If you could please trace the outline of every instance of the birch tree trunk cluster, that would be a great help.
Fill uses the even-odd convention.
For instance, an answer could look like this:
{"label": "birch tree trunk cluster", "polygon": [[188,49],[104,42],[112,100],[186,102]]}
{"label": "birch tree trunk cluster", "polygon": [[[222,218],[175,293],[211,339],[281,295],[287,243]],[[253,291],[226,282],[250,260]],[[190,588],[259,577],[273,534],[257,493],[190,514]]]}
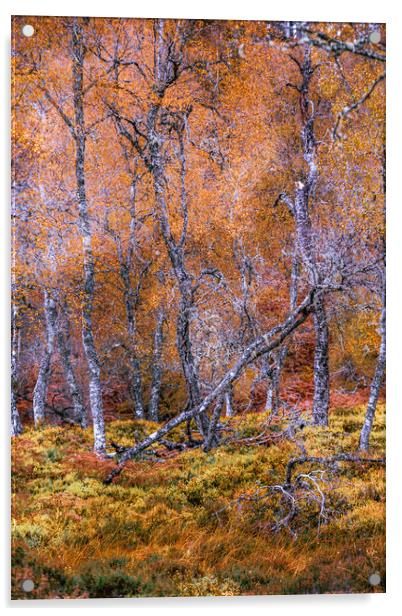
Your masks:
{"label": "birch tree trunk cluster", "polygon": [[[123,452],[109,482],[120,472],[126,461],[162,439],[177,426],[186,423],[189,442],[195,429],[205,452],[219,445],[222,415],[231,418],[240,410],[242,396],[251,398],[247,408],[253,410],[253,391],[263,386],[262,408],[275,416],[281,410],[303,340],[308,339],[311,352],[300,371],[309,371],[313,394],[308,406],[315,426],[329,426],[332,389],[331,358],[340,354],[333,331],[336,312],[359,317],[380,312],[379,345],[370,366],[373,374],[359,448],[366,452],[385,375],[385,265],[384,230],[385,160],[382,150],[384,54],[364,39],[360,45],[349,44],[350,33],[343,38],[326,37],[308,23],[246,24],[161,20],[107,23],[89,18],[68,18],[58,21],[52,44],[59,45],[59,60],[67,72],[64,80],[54,74],[55,62],[16,49],[19,75],[32,69],[33,83],[29,94],[40,110],[42,141],[38,147],[49,167],[22,158],[15,161],[13,199],[16,212],[14,242],[16,267],[13,292],[11,354],[11,424],[13,437],[23,432],[18,402],[22,367],[18,343],[26,335],[25,349],[37,341],[35,384],[32,389],[32,418],[37,429],[49,420],[48,398],[57,362],[62,368],[73,421],[84,429],[92,421],[94,449],[99,456],[106,456],[105,403],[118,374],[118,390],[127,392],[134,418],[162,423],[151,435]],[[355,115],[364,110],[367,123],[376,112],[376,153],[367,127],[363,127],[359,143],[349,131]],[[185,386],[180,408],[166,409],[163,403],[175,380]],[[25,238],[22,226],[38,215],[35,240]],[[51,269],[37,257],[51,246],[55,256]],[[35,200],[35,184],[43,173],[42,199]],[[366,168],[355,171],[360,153],[369,157]],[[34,136],[34,110],[23,128]],[[339,112],[339,103],[354,89],[353,100]],[[70,165],[59,168],[54,158],[58,151]],[[33,278],[21,273],[36,263]],[[362,73],[371,77],[370,85],[359,80]],[[255,385],[244,385],[252,372]],[[347,82],[356,71],[356,86]]]}

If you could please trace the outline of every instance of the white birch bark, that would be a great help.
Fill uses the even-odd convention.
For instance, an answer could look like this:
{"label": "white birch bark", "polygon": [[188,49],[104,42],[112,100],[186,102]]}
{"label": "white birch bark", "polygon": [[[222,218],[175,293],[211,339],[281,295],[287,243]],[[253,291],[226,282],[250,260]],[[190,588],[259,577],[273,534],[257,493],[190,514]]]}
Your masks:
{"label": "white birch bark", "polygon": [[[302,259],[312,287],[316,287],[320,282],[320,275],[316,261],[313,231],[310,216],[309,203],[315,192],[318,171],[316,161],[316,144],[314,132],[314,106],[309,97],[309,89],[313,71],[310,46],[306,46],[304,52],[304,59],[299,67],[302,78],[302,83],[299,90],[302,121],[301,137],[304,157],[308,169],[306,177],[297,183],[294,207],[294,213],[296,224],[298,250]],[[313,316],[315,332],[314,379],[313,418],[315,425],[328,425],[329,399],[329,331],[323,295],[317,295],[315,302],[315,308]]]}
{"label": "white birch bark", "polygon": [[233,391],[232,387],[229,387],[224,396],[225,406],[225,413],[226,417],[230,418],[234,416],[233,401]]}
{"label": "white birch bark", "polygon": [[73,101],[75,121],[74,133],[75,147],[75,163],[78,203],[83,252],[84,286],[82,313],[82,336],[89,374],[89,398],[92,417],[94,438],[94,450],[99,454],[104,454],[106,450],[106,444],[99,360],[94,340],[92,318],[95,283],[95,270],[92,243],[92,231],[86,194],[85,175],[85,159],[86,135],[84,115],[83,76],[85,49],[82,30],[79,23],[79,18],[75,18],[72,27],[72,55]]}
{"label": "white birch bark", "polygon": [[17,360],[18,356],[18,348],[19,340],[17,320],[17,308],[13,302],[11,312],[11,393],[10,391],[11,396],[10,400],[11,406],[11,436],[14,437],[20,435],[23,430],[21,421],[17,405],[17,397],[16,392],[17,388],[18,368],[18,364]]}
{"label": "white birch bark", "polygon": [[149,419],[156,422],[159,422],[159,407],[162,376],[162,355],[163,333],[163,326],[165,318],[165,313],[163,309],[160,309],[158,315],[154,338],[153,356],[152,363],[152,373],[151,390],[149,408]]}
{"label": "white birch bark", "polygon": [[54,344],[56,329],[56,305],[54,300],[46,289],[44,293],[45,332],[45,342],[36,383],[34,388],[33,397],[33,414],[35,427],[39,427],[45,421],[45,409],[50,373],[51,360],[54,348]]}
{"label": "white birch bark", "polygon": [[371,432],[373,424],[380,391],[380,389],[384,379],[386,363],[386,311],[385,306],[382,309],[380,322],[381,340],[378,358],[376,367],[370,390],[370,394],[364,422],[360,436],[359,448],[363,451],[368,451]]}

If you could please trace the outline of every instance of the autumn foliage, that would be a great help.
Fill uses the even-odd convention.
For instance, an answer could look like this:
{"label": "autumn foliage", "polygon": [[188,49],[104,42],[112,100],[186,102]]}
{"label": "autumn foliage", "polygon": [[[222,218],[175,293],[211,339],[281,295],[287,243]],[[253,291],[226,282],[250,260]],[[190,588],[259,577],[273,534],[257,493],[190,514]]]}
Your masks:
{"label": "autumn foliage", "polygon": [[[340,468],[339,486],[328,485],[328,519],[317,520],[317,510],[310,500],[292,525],[273,535],[280,501],[236,509],[229,503],[266,482],[268,469],[278,479],[299,446],[291,422],[302,415],[307,431],[303,439],[309,454],[324,455],[371,448],[374,456],[383,456],[383,383],[385,367],[385,28],[381,25],[246,21],[16,17],[12,20],[12,390],[14,555],[14,598],[22,598],[21,579],[36,578],[35,597],[72,597],[329,592],[370,592],[366,581],[374,566],[383,574],[383,467]],[[33,25],[34,37],[21,35],[25,22]],[[328,564],[337,561],[340,571],[332,575]],[[351,535],[355,537],[353,552],[347,552]],[[267,432],[266,440],[246,441]],[[113,479],[118,460],[120,477]]]}

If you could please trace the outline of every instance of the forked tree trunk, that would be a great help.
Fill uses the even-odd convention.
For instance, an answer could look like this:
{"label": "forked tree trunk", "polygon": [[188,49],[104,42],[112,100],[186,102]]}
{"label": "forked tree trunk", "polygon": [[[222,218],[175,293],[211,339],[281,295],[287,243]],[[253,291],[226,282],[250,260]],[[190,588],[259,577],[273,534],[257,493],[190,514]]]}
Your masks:
{"label": "forked tree trunk", "polygon": [[44,296],[45,328],[45,343],[39,369],[38,375],[33,394],[33,414],[35,427],[39,427],[44,422],[45,416],[45,407],[47,395],[50,372],[51,358],[53,353],[54,347],[56,320],[56,305],[54,300],[46,290]]}
{"label": "forked tree trunk", "polygon": [[162,356],[163,334],[163,326],[165,318],[165,313],[163,309],[160,309],[158,315],[154,338],[153,356],[152,365],[152,376],[149,409],[149,419],[156,422],[159,422],[159,407],[161,387],[162,377]]}
{"label": "forked tree trunk", "polygon": [[[187,198],[184,185],[185,169],[185,163],[182,136],[180,138],[180,154],[182,189],[181,195],[183,218],[183,227],[180,241],[175,241],[170,227],[168,210],[165,198],[165,191],[166,181],[160,147],[163,140],[156,127],[159,105],[155,104],[152,107],[148,116],[148,137],[150,152],[149,168],[152,174],[154,191],[160,225],[162,234],[178,285],[180,296],[176,333],[177,337],[177,347],[185,378],[188,396],[188,407],[193,408],[199,404],[200,400],[199,375],[193,352],[190,333],[191,313],[194,305],[192,283],[191,278],[186,268],[184,250],[186,238],[188,217],[187,208]],[[199,430],[203,438],[208,437],[209,421],[206,414],[202,413],[195,418]]]}
{"label": "forked tree trunk", "polygon": [[[200,391],[198,370],[192,348],[190,332],[191,316],[194,305],[192,277],[186,268],[185,257],[185,250],[188,222],[187,198],[185,182],[186,174],[186,164],[183,139],[187,117],[184,113],[176,112],[170,116],[171,125],[169,131],[163,131],[160,122],[160,113],[163,108],[163,99],[166,89],[177,79],[179,66],[183,59],[179,41],[177,49],[173,40],[165,29],[165,20],[159,19],[154,22],[154,58],[153,87],[156,97],[149,110],[146,121],[146,149],[139,143],[137,131],[131,132],[125,128],[121,118],[114,107],[112,109],[119,131],[131,144],[141,157],[152,177],[157,215],[161,231],[178,285],[180,296],[179,314],[177,320],[177,346],[184,374],[188,396],[187,408],[192,408],[200,403]],[[166,140],[171,139],[175,132],[178,139],[178,156],[180,167],[180,201],[182,216],[182,230],[179,238],[175,239],[171,229],[166,197],[167,180],[164,161]],[[209,422],[207,414],[203,412],[194,418],[199,430],[204,439],[208,436]]]}
{"label": "forked tree trunk", "polygon": [[359,447],[361,451],[368,451],[371,432],[373,424],[381,386],[384,379],[386,363],[386,310],[384,305],[382,309],[380,322],[381,340],[378,359],[374,375],[371,386],[369,399],[366,411],[365,420],[361,431]]}

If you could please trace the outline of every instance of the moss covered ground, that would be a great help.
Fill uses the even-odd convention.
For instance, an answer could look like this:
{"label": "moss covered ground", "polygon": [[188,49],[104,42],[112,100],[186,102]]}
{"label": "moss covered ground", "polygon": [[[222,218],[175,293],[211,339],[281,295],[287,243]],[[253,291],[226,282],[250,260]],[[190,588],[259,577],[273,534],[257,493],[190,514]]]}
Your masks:
{"label": "moss covered ground", "polygon": [[[209,453],[196,449],[166,454],[160,446],[160,456],[130,462],[115,483],[105,486],[102,482],[116,463],[112,460],[100,460],[91,452],[91,430],[56,426],[27,431],[13,441],[12,498],[12,595],[13,599],[263,594],[385,592],[385,470],[379,465],[339,463],[337,470],[306,463],[297,470],[316,478],[317,485],[300,500],[299,514],[287,525],[277,525],[287,512],[279,493],[259,499],[266,486],[283,484],[286,463],[304,447],[308,455],[327,456],[341,452],[356,453],[364,407],[333,408],[329,428],[305,427],[297,433],[296,440],[275,437],[286,425],[278,423],[266,428],[267,415],[251,414],[225,421],[227,442]],[[128,446],[154,429],[156,425],[145,421],[116,420],[108,424],[108,441]],[[378,410],[372,436],[370,456],[383,456],[385,447],[385,411],[382,405]],[[251,439],[265,431],[274,435],[265,445],[252,444]],[[369,585],[369,576],[378,571],[382,582],[376,586]],[[34,581],[34,588],[29,594],[22,589],[23,580]],[[320,516],[320,490],[325,497],[325,514]],[[180,440],[185,437],[179,427],[170,438]]]}

